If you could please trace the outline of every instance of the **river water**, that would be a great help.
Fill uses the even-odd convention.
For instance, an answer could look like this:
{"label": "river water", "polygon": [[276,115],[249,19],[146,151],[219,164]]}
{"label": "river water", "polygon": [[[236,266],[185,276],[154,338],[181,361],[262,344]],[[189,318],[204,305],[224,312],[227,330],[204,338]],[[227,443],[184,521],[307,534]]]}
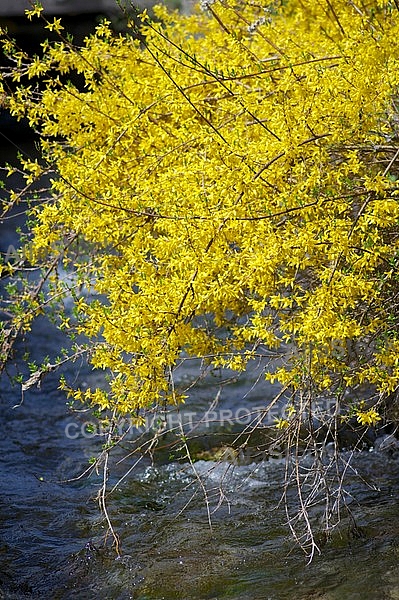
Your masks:
{"label": "river water", "polygon": [[[399,599],[399,455],[376,451],[358,452],[353,459],[354,470],[348,473],[348,492],[357,527],[344,517],[341,525],[309,566],[289,534],[284,511],[279,503],[283,487],[285,462],[279,458],[236,465],[200,458],[195,463],[195,473],[187,461],[177,460],[173,452],[161,452],[151,460],[147,456],[134,468],[135,456],[128,456],[132,439],[114,457],[109,481],[117,487],[109,499],[109,514],[122,542],[121,557],[103,543],[106,528],[95,501],[102,474],[74,479],[87,468],[90,457],[96,455],[104,441],[101,436],[87,435],[83,424],[87,416],[70,414],[66,405],[66,398],[58,388],[58,374],[50,373],[39,388],[28,390],[22,401],[20,390],[12,386],[8,374],[15,372],[13,362],[0,382],[0,483],[0,599],[196,600],[291,600]],[[225,409],[247,411],[272,398],[277,389],[261,381],[253,387],[249,376],[224,389],[219,406]],[[46,355],[54,357],[64,340],[51,324],[41,317],[28,338],[17,345],[16,364],[27,348],[38,362]],[[67,379],[86,385],[102,382],[83,362],[69,364],[64,370]],[[207,379],[191,399],[191,408],[205,411],[215,397],[215,386]],[[15,241],[14,224],[1,225],[1,248]],[[130,474],[117,483],[130,468]]]}

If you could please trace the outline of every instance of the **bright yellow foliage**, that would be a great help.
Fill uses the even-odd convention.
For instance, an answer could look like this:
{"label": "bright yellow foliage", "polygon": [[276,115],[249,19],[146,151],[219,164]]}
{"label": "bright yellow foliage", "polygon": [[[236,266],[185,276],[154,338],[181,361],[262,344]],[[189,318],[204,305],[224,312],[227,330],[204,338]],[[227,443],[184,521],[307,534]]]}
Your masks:
{"label": "bright yellow foliage", "polygon": [[[53,199],[38,208],[31,246],[33,260],[60,255],[74,264],[77,281],[100,297],[78,301],[79,331],[93,340],[92,366],[113,372],[109,394],[95,389],[77,397],[127,413],[161,400],[177,401],[170,374],[182,356],[206,356],[212,364],[242,371],[253,354],[286,346],[289,363],[271,376],[298,389],[310,383],[318,391],[372,383],[384,395],[399,386],[399,346],[395,306],[398,287],[399,237],[397,104],[399,41],[399,14],[393,3],[376,1],[358,3],[345,0],[290,0],[276,4],[209,0],[191,16],[171,15],[162,7],[157,9],[157,23],[144,18],[140,39],[114,35],[104,22],[79,50],[65,41],[44,46],[44,55],[16,72],[15,79],[40,76],[45,82],[44,92],[22,86],[8,98],[11,111],[41,129],[44,162],[54,166]],[[84,91],[65,81],[68,73],[79,72],[85,79]],[[39,166],[26,163],[30,177],[37,177]],[[369,411],[360,422],[374,423],[378,417]],[[58,20],[47,26],[60,32]]]}
{"label": "bright yellow foliage", "polygon": [[43,9],[42,5],[38,2],[32,2],[32,10],[25,10],[25,14],[30,21],[34,16],[38,16],[39,17],[43,11]]}
{"label": "bright yellow foliage", "polygon": [[376,425],[381,419],[377,411],[373,409],[369,409],[368,411],[357,411],[357,420],[361,425],[368,426]]}

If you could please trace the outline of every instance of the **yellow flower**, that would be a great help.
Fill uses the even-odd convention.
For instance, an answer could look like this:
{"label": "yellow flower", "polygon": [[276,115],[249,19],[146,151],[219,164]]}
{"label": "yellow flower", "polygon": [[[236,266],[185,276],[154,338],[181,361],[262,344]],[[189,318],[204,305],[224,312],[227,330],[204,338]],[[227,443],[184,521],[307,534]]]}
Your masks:
{"label": "yellow flower", "polygon": [[[61,250],[68,262],[76,264],[77,284],[99,298],[93,301],[76,298],[77,329],[94,344],[93,366],[111,370],[114,379],[108,396],[87,395],[88,401],[132,413],[157,401],[174,403],[180,392],[174,390],[170,373],[183,360],[202,356],[209,366],[245,371],[249,360],[265,350],[288,350],[290,361],[265,376],[295,390],[310,382],[320,391],[344,381],[347,387],[371,384],[385,396],[399,386],[399,344],[395,336],[395,317],[388,301],[394,292],[399,240],[390,234],[399,219],[395,165],[369,151],[390,135],[393,98],[399,85],[399,21],[387,11],[381,29],[375,0],[366,3],[360,15],[347,0],[334,0],[342,32],[318,0],[289,0],[275,13],[267,34],[247,36],[247,23],[255,23],[263,15],[262,3],[217,3],[217,20],[208,10],[185,16],[158,9],[154,23],[141,13],[143,44],[133,36],[113,36],[106,21],[76,49],[64,42],[44,44],[42,56],[29,59],[5,38],[2,51],[11,53],[15,66],[9,78],[23,82],[7,95],[8,108],[17,119],[25,118],[42,133],[42,164],[52,164],[55,172],[49,201],[35,205],[36,223],[32,230],[31,259],[57,261]],[[369,427],[381,420],[377,412],[365,404],[352,405],[348,416]],[[41,175],[39,164],[28,161],[24,166],[27,186]],[[295,417],[293,405],[275,422],[278,429],[288,428]],[[81,91],[68,81],[70,72],[80,73],[86,84]],[[353,365],[348,348],[363,346],[361,361]],[[51,31],[61,32],[60,18],[44,22]],[[27,13],[29,19],[42,13],[37,1]],[[29,86],[29,79],[42,79],[40,87]],[[21,194],[14,191],[8,202],[18,202]],[[366,340],[378,335],[378,341],[372,349]],[[95,344],[104,339],[102,352]]]}
{"label": "yellow flower", "polygon": [[277,418],[276,421],[276,425],[275,425],[277,429],[284,429],[288,428],[289,424],[289,421],[285,419],[281,418]]}
{"label": "yellow flower", "polygon": [[359,410],[356,412],[357,418],[358,423],[364,426],[369,426],[376,425],[381,419],[381,418],[376,410],[372,408],[367,411],[363,411]]}
{"label": "yellow flower", "polygon": [[32,10],[25,10],[25,13],[28,19],[31,20],[35,16],[40,16],[43,10],[43,6],[38,2],[34,2],[36,3],[34,4]]}
{"label": "yellow flower", "polygon": [[57,33],[59,33],[64,29],[61,24],[61,18],[57,19],[55,17],[52,23],[48,22],[45,28],[49,29],[50,31],[54,31]]}

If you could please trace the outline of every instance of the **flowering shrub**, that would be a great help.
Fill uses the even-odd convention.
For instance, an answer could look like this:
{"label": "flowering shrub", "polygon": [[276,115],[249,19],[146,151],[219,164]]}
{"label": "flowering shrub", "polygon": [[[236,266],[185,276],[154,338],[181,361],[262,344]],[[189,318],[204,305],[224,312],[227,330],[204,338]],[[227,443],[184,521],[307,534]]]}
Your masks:
{"label": "flowering shrub", "polygon": [[[89,341],[88,354],[94,368],[111,370],[109,389],[67,389],[72,398],[121,415],[135,413],[158,402],[175,403],[185,399],[172,380],[175,367],[188,357],[203,357],[208,364],[244,372],[249,360],[280,352],[284,362],[264,376],[290,390],[294,411],[276,426],[288,434],[320,394],[335,395],[338,413],[345,414],[354,390],[373,389],[372,406],[358,406],[358,424],[371,426],[380,419],[375,403],[392,396],[399,386],[398,287],[399,262],[398,113],[397,108],[399,21],[396,3],[379,0],[356,3],[345,0],[259,3],[207,0],[189,17],[155,8],[156,22],[142,14],[140,30],[131,22],[132,35],[116,36],[104,21],[79,49],[63,33],[59,19],[45,25],[60,34],[60,42],[43,44],[43,55],[30,59],[5,36],[3,46],[14,62],[12,72],[4,75],[1,91],[13,116],[26,119],[41,135],[41,161],[23,160],[27,187],[45,172],[54,172],[50,198],[31,205],[31,236],[25,250],[31,263],[43,263],[49,297],[73,296],[75,303],[73,316],[63,314],[59,325],[73,334],[84,334]],[[15,305],[12,325],[3,328],[4,344],[20,329],[29,329],[31,319],[49,300],[27,284]],[[56,266],[60,263],[75,275],[69,284],[58,278]],[[75,72],[85,81],[83,90],[67,80]],[[4,210],[19,201],[19,193],[14,192]],[[38,4],[29,13],[30,18],[43,15]],[[11,93],[8,76],[16,86]]]}

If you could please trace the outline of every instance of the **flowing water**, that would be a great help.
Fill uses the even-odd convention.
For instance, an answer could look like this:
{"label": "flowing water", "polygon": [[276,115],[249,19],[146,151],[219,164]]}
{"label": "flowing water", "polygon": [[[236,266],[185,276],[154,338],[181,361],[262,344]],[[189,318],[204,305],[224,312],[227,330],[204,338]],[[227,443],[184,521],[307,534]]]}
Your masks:
{"label": "flowing water", "polygon": [[[1,388],[0,537],[0,598],[105,599],[175,600],[180,599],[330,599],[399,598],[398,534],[399,530],[399,459],[376,451],[360,453],[354,458],[354,466],[372,485],[368,486],[355,476],[351,477],[347,488],[358,499],[352,503],[357,522],[356,533],[345,523],[309,566],[290,538],[279,503],[284,473],[284,459],[278,459],[236,466],[223,462],[199,460],[194,465],[207,490],[208,509],[211,513],[211,529],[203,492],[190,465],[180,461],[143,461],[117,487],[109,502],[110,517],[122,540],[122,557],[103,545],[104,525],[94,499],[101,479],[96,475],[73,482],[64,481],[86,468],[88,457],[99,449],[101,441],[94,437],[77,436],[70,440],[65,434],[65,427],[71,422],[62,393],[57,390],[57,377],[51,374],[39,389],[26,393],[23,404],[13,408],[20,400],[19,392],[3,379]],[[30,342],[41,352],[49,352],[57,340],[55,332],[42,321],[36,327]],[[133,462],[133,457],[111,468],[111,477],[115,483]],[[83,371],[78,376],[91,376]]]}
{"label": "flowing water", "polygon": [[[238,465],[199,458],[193,468],[168,450],[155,456],[153,461],[146,457],[134,467],[135,456],[128,456],[131,440],[116,454],[110,473],[110,482],[117,487],[109,499],[109,514],[122,542],[122,553],[119,558],[110,547],[103,544],[106,528],[95,499],[101,480],[101,473],[71,480],[87,468],[89,458],[98,452],[104,440],[101,436],[86,435],[85,415],[70,415],[65,396],[58,389],[58,374],[50,373],[39,388],[30,390],[21,398],[20,389],[12,386],[7,374],[0,380],[0,484],[0,598],[20,600],[30,599],[171,600],[284,600],[399,599],[399,502],[399,456],[378,451],[358,453],[353,460],[354,470],[347,475],[356,527],[344,518],[341,526],[310,565],[290,537],[280,502],[284,476],[285,460],[278,458]],[[265,402],[276,392],[262,381],[253,386],[250,379],[243,379],[224,389],[219,399],[219,409],[244,412]],[[16,362],[28,348],[38,363],[46,354],[54,358],[63,339],[43,317],[35,325],[31,335],[18,345]],[[86,385],[102,381],[83,364],[71,363],[64,371],[69,380]],[[206,380],[191,401],[190,409],[205,411],[215,398],[215,387]],[[12,227],[3,227],[0,240],[3,247],[15,241]],[[190,376],[190,368],[181,377]],[[119,480],[131,468],[130,475]]]}

